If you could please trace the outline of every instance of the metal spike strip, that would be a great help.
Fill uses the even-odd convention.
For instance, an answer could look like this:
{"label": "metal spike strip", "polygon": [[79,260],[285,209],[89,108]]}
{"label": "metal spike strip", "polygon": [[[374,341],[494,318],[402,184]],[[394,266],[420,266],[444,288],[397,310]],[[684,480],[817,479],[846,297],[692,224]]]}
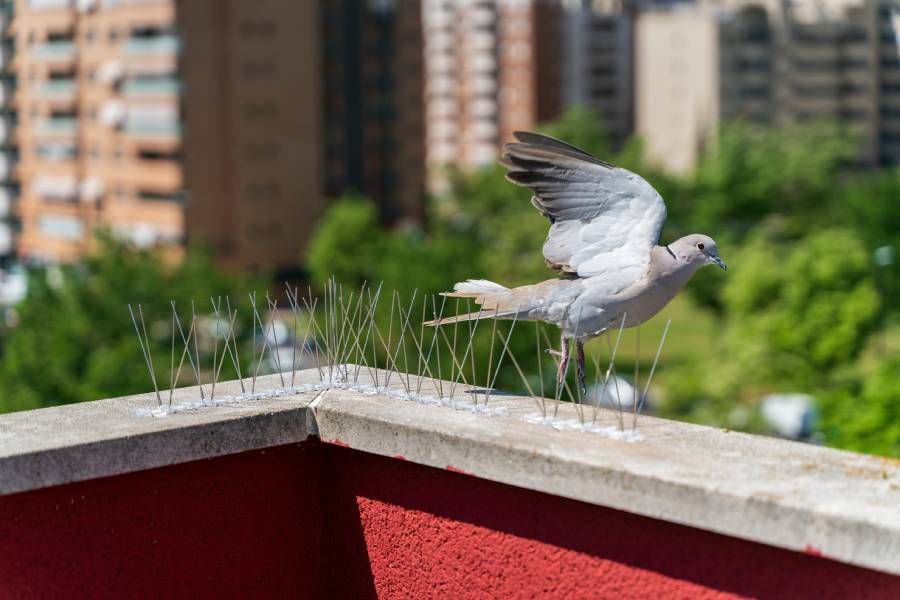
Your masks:
{"label": "metal spike strip", "polygon": [[143,336],[138,327],[134,312],[129,303],[128,308],[138,339],[143,356],[152,382],[159,406],[161,407],[163,403],[160,395],[150,352],[149,343],[146,333],[141,305],[138,303],[138,311],[140,315],[143,328]]}
{"label": "metal spike strip", "polygon": [[646,400],[650,385],[652,381],[661,353],[663,347],[665,343],[671,323],[671,319],[669,319],[666,324],[654,357],[651,369],[641,395],[639,404],[635,413],[632,424],[632,431],[636,431],[637,425],[637,420],[640,415]]}
{"label": "metal spike strip", "polygon": [[[516,313],[510,326],[508,334],[504,340],[497,366],[486,392],[485,405],[486,407],[489,400],[501,368],[504,355],[508,352],[508,348],[518,317],[520,307],[518,305],[517,308]],[[493,333],[492,336],[492,344],[491,353],[493,356]],[[490,369],[488,375],[490,378]]]}
{"label": "metal spike strip", "polygon": [[272,300],[267,291],[266,298],[267,304],[269,311],[269,317],[274,347],[274,351],[269,351],[274,357],[274,362],[279,376],[282,389],[286,387],[284,376],[284,369],[282,368],[279,349],[276,326],[277,313],[278,309],[277,300]]}

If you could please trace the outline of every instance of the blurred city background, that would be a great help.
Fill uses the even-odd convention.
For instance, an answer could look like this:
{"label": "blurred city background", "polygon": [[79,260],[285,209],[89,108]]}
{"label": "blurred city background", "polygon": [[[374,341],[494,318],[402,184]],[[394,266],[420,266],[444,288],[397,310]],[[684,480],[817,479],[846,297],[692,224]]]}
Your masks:
{"label": "blurred city background", "polygon": [[[146,391],[150,384],[125,306],[138,302],[164,322],[170,299],[209,315],[209,298],[226,295],[243,304],[250,289],[278,296],[285,282],[318,296],[330,275],[349,286],[373,281],[407,295],[441,292],[459,280],[476,276],[515,286],[551,277],[539,254],[547,222],[530,207],[528,193],[505,182],[495,159],[514,130],[541,129],[648,178],[670,207],[664,242],[698,230],[714,235],[730,270],[704,270],[662,315],[643,327],[641,352],[628,331],[617,361],[625,374],[638,359],[647,371],[667,318],[674,320],[648,403],[654,414],[900,457],[900,123],[900,4],[895,0],[320,0],[8,0],[0,4],[0,179],[0,304],[0,410],[17,410]],[[527,371],[537,373],[532,330],[513,339]],[[150,325],[155,354],[168,361],[168,330]],[[301,333],[279,320],[283,344]],[[503,371],[500,385],[520,389],[516,374]],[[244,342],[254,335],[248,316],[238,323]]]}

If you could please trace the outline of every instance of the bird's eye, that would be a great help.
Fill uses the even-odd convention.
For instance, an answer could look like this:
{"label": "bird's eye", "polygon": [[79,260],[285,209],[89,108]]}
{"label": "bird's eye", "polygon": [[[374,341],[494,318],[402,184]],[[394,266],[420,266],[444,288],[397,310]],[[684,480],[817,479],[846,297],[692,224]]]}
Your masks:
{"label": "bird's eye", "polygon": [[705,246],[704,247],[704,243],[701,242],[697,244],[697,246],[699,250],[703,250]]}

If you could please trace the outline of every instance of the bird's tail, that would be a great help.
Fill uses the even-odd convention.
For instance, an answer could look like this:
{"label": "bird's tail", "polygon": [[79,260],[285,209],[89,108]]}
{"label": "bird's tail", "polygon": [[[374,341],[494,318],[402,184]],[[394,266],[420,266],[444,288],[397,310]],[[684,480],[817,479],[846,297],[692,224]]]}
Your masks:
{"label": "bird's tail", "polygon": [[517,313],[517,309],[511,309],[505,301],[509,298],[511,290],[499,284],[486,280],[470,280],[455,284],[452,292],[441,293],[445,297],[466,298],[472,299],[482,307],[480,311],[440,318],[425,322],[425,326],[435,326],[444,325],[484,318],[503,318],[510,317]]}

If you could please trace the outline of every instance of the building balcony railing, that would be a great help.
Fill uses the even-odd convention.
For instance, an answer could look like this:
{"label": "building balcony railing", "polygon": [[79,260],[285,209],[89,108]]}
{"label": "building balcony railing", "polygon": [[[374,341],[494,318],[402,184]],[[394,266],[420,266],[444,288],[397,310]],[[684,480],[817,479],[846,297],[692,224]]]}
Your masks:
{"label": "building balcony railing", "polygon": [[72,60],[74,57],[74,43],[70,41],[49,41],[35,46],[30,54],[33,59],[46,60]]}
{"label": "building balcony railing", "polygon": [[48,80],[38,85],[35,90],[35,96],[40,98],[59,99],[70,99],[74,98],[76,87],[74,79],[60,79],[58,80]]}
{"label": "building balcony railing", "polygon": [[69,136],[75,134],[78,126],[78,119],[65,117],[55,117],[42,120],[36,124],[35,131],[40,135],[52,135]]}
{"label": "building balcony railing", "polygon": [[179,123],[173,122],[164,122],[138,121],[132,120],[125,123],[124,131],[130,136],[140,138],[166,138],[179,137],[181,133],[181,128]]}
{"label": "building balcony railing", "polygon": [[122,91],[123,95],[140,97],[147,96],[174,96],[179,94],[181,88],[181,84],[179,80],[174,78],[136,78],[125,81],[122,85]]}
{"label": "building balcony railing", "polygon": [[129,55],[160,54],[168,54],[177,53],[179,49],[179,41],[176,36],[172,35],[159,36],[144,38],[131,38],[126,41],[124,45],[124,52]]}
{"label": "building balcony railing", "polygon": [[[636,597],[900,597],[900,465],[896,461],[644,416],[640,440],[614,439],[574,427],[557,429],[536,421],[534,398],[495,394],[488,410],[472,413],[468,389],[435,405],[402,399],[401,380],[393,379],[396,395],[355,391],[355,386],[331,387],[312,370],[297,372],[287,391],[276,374],[255,380],[256,393],[243,395],[239,382],[221,382],[199,402],[198,387],[173,390],[171,404],[182,409],[158,417],[149,408],[169,404],[169,394],[148,394],[0,416],[0,551],[0,595],[55,596],[60,589],[77,589],[86,597],[129,597],[139,584],[143,593],[166,597],[182,595],[189,580],[193,596],[218,597],[238,589],[246,596],[349,597],[390,596],[399,589],[410,597],[538,597],[551,588],[561,597],[617,597],[626,589]],[[558,423],[578,423],[575,404],[560,405]],[[405,383],[437,395],[437,381],[414,379]],[[614,426],[615,416],[601,414],[596,426]]]}
{"label": "building balcony railing", "polygon": [[27,0],[25,3],[29,10],[45,10],[64,9],[72,7],[74,4],[74,0]]}
{"label": "building balcony railing", "polygon": [[9,152],[0,152],[0,182],[6,182],[10,180],[12,174],[16,164],[16,158]]}

